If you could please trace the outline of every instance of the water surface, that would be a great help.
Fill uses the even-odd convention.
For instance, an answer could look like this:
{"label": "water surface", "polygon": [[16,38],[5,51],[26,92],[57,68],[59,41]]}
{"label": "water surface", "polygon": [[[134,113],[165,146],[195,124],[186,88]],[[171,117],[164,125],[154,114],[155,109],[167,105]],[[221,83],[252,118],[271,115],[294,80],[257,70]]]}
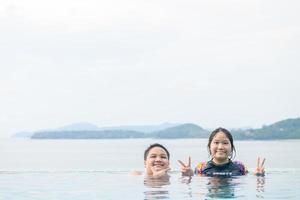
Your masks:
{"label": "water surface", "polygon": [[[0,189],[1,199],[25,200],[30,199],[61,199],[65,200],[98,199],[225,199],[297,199],[300,195],[300,160],[298,154],[300,150],[300,140],[270,141],[236,141],[237,156],[235,160],[243,161],[252,172],[255,167],[257,156],[266,157],[266,177],[260,177],[251,175],[221,179],[214,177],[207,177],[195,176],[191,178],[182,176],[179,172],[180,167],[177,163],[177,159],[187,160],[188,156],[192,157],[193,166],[198,162],[209,159],[206,148],[207,140],[199,139],[160,140],[144,139],[102,140],[31,140],[9,139],[0,141],[0,155],[2,159],[0,163]],[[171,164],[172,170],[170,177],[160,180],[155,180],[139,176],[132,176],[128,174],[132,169],[143,170],[143,151],[150,143],[160,142],[171,151]]]}

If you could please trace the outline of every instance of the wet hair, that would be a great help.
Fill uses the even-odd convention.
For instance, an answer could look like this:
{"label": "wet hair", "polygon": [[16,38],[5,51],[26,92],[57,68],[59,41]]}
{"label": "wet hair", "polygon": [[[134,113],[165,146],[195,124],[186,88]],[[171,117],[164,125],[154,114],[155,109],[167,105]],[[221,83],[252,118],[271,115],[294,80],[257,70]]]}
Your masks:
{"label": "wet hair", "polygon": [[157,147],[161,148],[166,152],[168,160],[170,159],[170,155],[167,149],[162,145],[158,143],[154,143],[156,144],[152,144],[145,150],[144,155],[144,160],[146,160],[149,153],[151,149]]}
{"label": "wet hair", "polygon": [[210,134],[210,135],[207,147],[208,149],[209,154],[211,155],[210,149],[211,143],[213,139],[217,134],[221,132],[224,133],[229,140],[231,145],[231,153],[229,159],[231,159],[235,157],[236,153],[235,147],[234,147],[232,134],[231,134],[227,129],[220,127],[216,129]]}

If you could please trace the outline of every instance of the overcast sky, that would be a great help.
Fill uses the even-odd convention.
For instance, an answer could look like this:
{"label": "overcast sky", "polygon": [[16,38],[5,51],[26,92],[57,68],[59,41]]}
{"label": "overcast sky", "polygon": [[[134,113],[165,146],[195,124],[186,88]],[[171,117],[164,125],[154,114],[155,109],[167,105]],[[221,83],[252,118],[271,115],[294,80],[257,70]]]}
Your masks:
{"label": "overcast sky", "polygon": [[90,122],[99,126],[160,124],[164,122],[181,123],[188,122],[195,123],[205,128],[215,128],[222,125],[226,128],[247,127],[258,127],[288,118],[300,117],[300,5],[299,1],[259,0],[234,1],[230,0],[203,1],[195,0],[186,1],[170,0],[112,0],[108,1],[90,0],[0,0],[0,137],[6,137],[20,131],[32,131],[49,128],[54,128],[77,122]]}

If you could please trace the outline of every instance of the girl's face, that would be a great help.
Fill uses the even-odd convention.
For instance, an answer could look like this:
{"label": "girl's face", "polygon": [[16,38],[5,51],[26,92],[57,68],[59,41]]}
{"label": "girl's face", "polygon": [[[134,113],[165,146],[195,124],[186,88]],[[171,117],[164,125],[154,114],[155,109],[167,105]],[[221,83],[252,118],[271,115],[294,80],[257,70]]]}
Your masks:
{"label": "girl's face", "polygon": [[210,152],[214,162],[217,164],[222,164],[227,163],[232,152],[232,147],[230,141],[227,137],[223,132],[218,132],[213,138],[209,148],[210,150]]}
{"label": "girl's face", "polygon": [[163,169],[165,169],[169,167],[169,160],[167,154],[165,150],[159,147],[155,147],[150,150],[144,163],[145,163],[145,165],[146,171],[148,175],[153,175],[153,171],[159,171]]}

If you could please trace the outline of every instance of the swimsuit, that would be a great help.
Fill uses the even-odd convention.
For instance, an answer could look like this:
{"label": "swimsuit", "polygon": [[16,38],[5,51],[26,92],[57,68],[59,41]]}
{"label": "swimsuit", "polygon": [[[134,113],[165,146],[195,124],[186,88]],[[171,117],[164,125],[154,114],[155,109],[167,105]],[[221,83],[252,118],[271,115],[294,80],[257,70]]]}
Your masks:
{"label": "swimsuit", "polygon": [[247,172],[247,170],[244,164],[240,162],[236,161],[233,161],[229,160],[229,162],[225,164],[219,165],[217,165],[211,160],[207,162],[202,162],[197,165],[195,170],[195,174],[197,174],[209,176],[234,176],[245,175]]}

